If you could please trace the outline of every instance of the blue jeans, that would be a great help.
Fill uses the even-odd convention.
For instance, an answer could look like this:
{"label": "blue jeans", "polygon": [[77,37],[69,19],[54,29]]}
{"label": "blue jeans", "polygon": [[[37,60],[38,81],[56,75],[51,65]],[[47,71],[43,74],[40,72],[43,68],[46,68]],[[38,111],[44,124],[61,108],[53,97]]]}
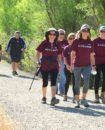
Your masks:
{"label": "blue jeans", "polygon": [[75,85],[74,90],[75,88],[75,94],[78,95],[80,94],[80,90],[81,80],[81,73],[83,75],[83,79],[84,83],[83,92],[85,95],[87,92],[89,87],[89,83],[91,70],[91,66],[89,65],[90,66],[80,67],[75,67],[74,70],[75,81]]}
{"label": "blue jeans", "polygon": [[60,79],[61,80],[57,79],[56,88],[57,86],[57,91],[60,91],[60,93],[64,92],[66,80],[66,77],[64,71],[65,66],[63,60],[61,65],[62,67],[60,73],[59,71]]}

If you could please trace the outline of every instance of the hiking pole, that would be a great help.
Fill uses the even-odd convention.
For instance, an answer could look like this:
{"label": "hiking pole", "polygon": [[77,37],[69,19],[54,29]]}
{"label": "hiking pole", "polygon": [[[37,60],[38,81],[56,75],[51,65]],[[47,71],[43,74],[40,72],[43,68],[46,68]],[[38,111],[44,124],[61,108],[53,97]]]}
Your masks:
{"label": "hiking pole", "polygon": [[37,72],[35,72],[33,79],[29,88],[29,92],[31,89],[36,76],[38,76],[38,75],[40,71],[40,67],[39,69],[38,67]]}

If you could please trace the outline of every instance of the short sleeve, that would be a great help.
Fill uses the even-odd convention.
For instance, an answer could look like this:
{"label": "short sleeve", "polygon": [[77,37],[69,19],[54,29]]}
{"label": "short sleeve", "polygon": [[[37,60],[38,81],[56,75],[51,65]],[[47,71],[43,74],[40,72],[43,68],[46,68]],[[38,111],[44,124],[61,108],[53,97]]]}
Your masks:
{"label": "short sleeve", "polygon": [[94,52],[94,41],[91,42],[92,45],[91,52]]}
{"label": "short sleeve", "polygon": [[63,56],[66,57],[67,57],[67,48],[65,47],[63,52]]}
{"label": "short sleeve", "polygon": [[71,47],[71,51],[73,51],[77,52],[78,46],[78,44],[77,39],[75,40],[74,41]]}
{"label": "short sleeve", "polygon": [[45,42],[44,41],[35,49],[39,52],[43,52],[43,51],[45,47]]}
{"label": "short sleeve", "polygon": [[62,54],[62,48],[60,44],[58,44],[58,55]]}

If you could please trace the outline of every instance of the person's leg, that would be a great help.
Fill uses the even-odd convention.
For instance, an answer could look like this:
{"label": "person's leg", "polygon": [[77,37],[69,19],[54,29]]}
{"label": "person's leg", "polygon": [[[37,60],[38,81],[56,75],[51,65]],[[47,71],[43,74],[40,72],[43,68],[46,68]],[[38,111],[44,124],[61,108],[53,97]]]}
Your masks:
{"label": "person's leg", "polygon": [[61,94],[64,93],[64,88],[66,81],[66,79],[64,71],[64,62],[62,60],[62,66],[60,74],[60,81],[59,86],[59,90]]}
{"label": "person's leg", "polygon": [[81,78],[81,74],[82,68],[80,67],[75,67],[74,70],[75,84],[74,90],[75,92],[75,96],[77,103],[76,109],[77,108],[81,107],[80,106],[80,96],[79,98],[80,94],[80,88]]}
{"label": "person's leg", "polygon": [[12,64],[12,69],[14,73],[15,70],[15,62],[10,63]]}
{"label": "person's leg", "polygon": [[95,101],[93,102],[98,103],[99,103],[99,90],[100,82],[100,78],[101,66],[100,65],[96,65],[97,76],[96,74],[95,77],[95,81],[94,85],[95,97]]}
{"label": "person's leg", "polygon": [[64,97],[64,101],[67,101],[67,95],[70,83],[71,79],[71,75],[70,71],[67,70],[65,66],[64,73],[65,71],[66,81],[65,86]]}
{"label": "person's leg", "polygon": [[75,103],[75,88],[74,90],[75,84],[75,79],[74,74],[73,72],[71,77],[72,77],[71,81],[72,79],[72,85],[73,97],[73,103]]}
{"label": "person's leg", "polygon": [[105,103],[105,64],[102,64],[102,71],[103,79],[102,86],[102,90],[101,94],[102,102]]}
{"label": "person's leg", "polygon": [[54,105],[59,103],[59,99],[56,99],[56,83],[58,74],[58,70],[52,70],[50,71],[51,85],[51,95],[52,93],[51,105]]}
{"label": "person's leg", "polygon": [[42,102],[45,103],[46,103],[46,95],[47,91],[48,79],[49,72],[47,71],[41,70],[42,78],[43,83],[42,88],[42,96],[43,94]]}
{"label": "person's leg", "polygon": [[87,66],[85,67],[84,67],[82,72],[83,76],[84,83],[83,92],[81,103],[83,105],[86,107],[89,107],[89,105],[86,100],[86,98],[89,87],[90,76],[91,70],[91,66]]}

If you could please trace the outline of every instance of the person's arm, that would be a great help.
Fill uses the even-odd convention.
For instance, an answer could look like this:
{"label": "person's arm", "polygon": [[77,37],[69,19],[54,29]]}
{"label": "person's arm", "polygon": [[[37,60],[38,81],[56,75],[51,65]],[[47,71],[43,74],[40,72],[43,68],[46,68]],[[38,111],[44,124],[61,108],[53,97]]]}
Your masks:
{"label": "person's arm", "polygon": [[7,52],[8,52],[10,48],[12,43],[12,39],[10,39],[7,46],[6,51]]}
{"label": "person's arm", "polygon": [[75,51],[71,51],[71,68],[73,71],[74,67],[74,63],[76,56],[76,52]]}
{"label": "person's arm", "polygon": [[92,68],[93,69],[95,70],[96,67],[95,62],[95,53],[93,51],[90,55],[90,60]]}
{"label": "person's arm", "polygon": [[38,51],[37,50],[36,57],[38,66],[39,65],[41,64],[42,53]]}
{"label": "person's arm", "polygon": [[24,40],[22,38],[22,43],[23,45],[21,51],[24,51],[26,48],[26,44]]}

